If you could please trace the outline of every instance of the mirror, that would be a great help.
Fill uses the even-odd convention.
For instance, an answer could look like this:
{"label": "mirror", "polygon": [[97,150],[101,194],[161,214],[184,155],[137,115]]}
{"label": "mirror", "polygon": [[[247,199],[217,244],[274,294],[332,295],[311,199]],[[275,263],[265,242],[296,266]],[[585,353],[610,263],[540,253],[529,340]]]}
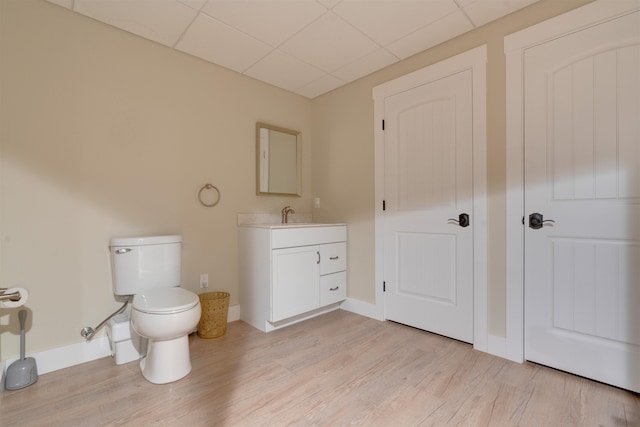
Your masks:
{"label": "mirror", "polygon": [[301,196],[301,132],[287,129],[261,123],[256,123],[256,149],[257,157],[256,161],[257,189],[257,195],[278,195]]}

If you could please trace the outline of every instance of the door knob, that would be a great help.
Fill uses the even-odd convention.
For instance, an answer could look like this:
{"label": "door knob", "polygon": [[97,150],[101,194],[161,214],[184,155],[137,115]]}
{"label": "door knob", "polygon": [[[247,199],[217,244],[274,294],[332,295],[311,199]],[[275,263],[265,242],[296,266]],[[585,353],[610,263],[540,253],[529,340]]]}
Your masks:
{"label": "door knob", "polygon": [[542,228],[545,224],[546,223],[555,223],[555,221],[553,220],[544,220],[543,215],[539,213],[533,213],[529,215],[529,227],[533,229],[538,229]]}
{"label": "door knob", "polygon": [[470,224],[469,215],[465,213],[461,213],[458,219],[451,218],[447,221],[452,221],[462,227],[468,227]]}

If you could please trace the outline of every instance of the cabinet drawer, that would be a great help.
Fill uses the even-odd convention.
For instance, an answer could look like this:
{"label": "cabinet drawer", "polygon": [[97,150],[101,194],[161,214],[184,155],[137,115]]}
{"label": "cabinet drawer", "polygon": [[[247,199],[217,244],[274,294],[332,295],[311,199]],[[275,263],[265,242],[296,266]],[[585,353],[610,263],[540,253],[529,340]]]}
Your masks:
{"label": "cabinet drawer", "polygon": [[347,275],[345,270],[341,272],[327,275],[320,277],[320,306],[324,306],[338,302],[346,299],[346,285]]}
{"label": "cabinet drawer", "polygon": [[324,244],[320,246],[320,274],[323,275],[346,270],[346,242],[339,242],[341,243]]}

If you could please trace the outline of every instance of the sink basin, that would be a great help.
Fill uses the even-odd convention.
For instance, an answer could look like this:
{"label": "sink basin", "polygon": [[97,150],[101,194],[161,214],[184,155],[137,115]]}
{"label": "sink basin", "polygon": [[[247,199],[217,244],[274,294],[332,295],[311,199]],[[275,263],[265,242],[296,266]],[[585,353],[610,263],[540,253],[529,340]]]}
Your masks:
{"label": "sink basin", "polygon": [[273,229],[284,228],[297,228],[316,227],[320,227],[340,225],[345,225],[341,224],[309,223],[289,223],[285,224],[281,223],[273,223],[269,224],[256,224],[244,225],[250,227],[269,228]]}
{"label": "sink basin", "polygon": [[298,228],[307,227],[322,226],[329,225],[331,224],[309,223],[294,223],[290,222],[285,224],[281,223],[269,224],[265,224],[267,227],[272,228]]}

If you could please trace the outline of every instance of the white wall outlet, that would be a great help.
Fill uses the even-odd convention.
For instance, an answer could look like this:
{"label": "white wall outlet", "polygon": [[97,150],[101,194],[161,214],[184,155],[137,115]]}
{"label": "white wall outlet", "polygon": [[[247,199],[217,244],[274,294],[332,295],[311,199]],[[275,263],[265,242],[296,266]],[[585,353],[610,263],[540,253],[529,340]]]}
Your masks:
{"label": "white wall outlet", "polygon": [[315,197],[314,200],[314,207],[316,208],[320,208],[320,197]]}
{"label": "white wall outlet", "polygon": [[208,274],[201,274],[200,277],[200,288],[207,288],[208,286]]}

